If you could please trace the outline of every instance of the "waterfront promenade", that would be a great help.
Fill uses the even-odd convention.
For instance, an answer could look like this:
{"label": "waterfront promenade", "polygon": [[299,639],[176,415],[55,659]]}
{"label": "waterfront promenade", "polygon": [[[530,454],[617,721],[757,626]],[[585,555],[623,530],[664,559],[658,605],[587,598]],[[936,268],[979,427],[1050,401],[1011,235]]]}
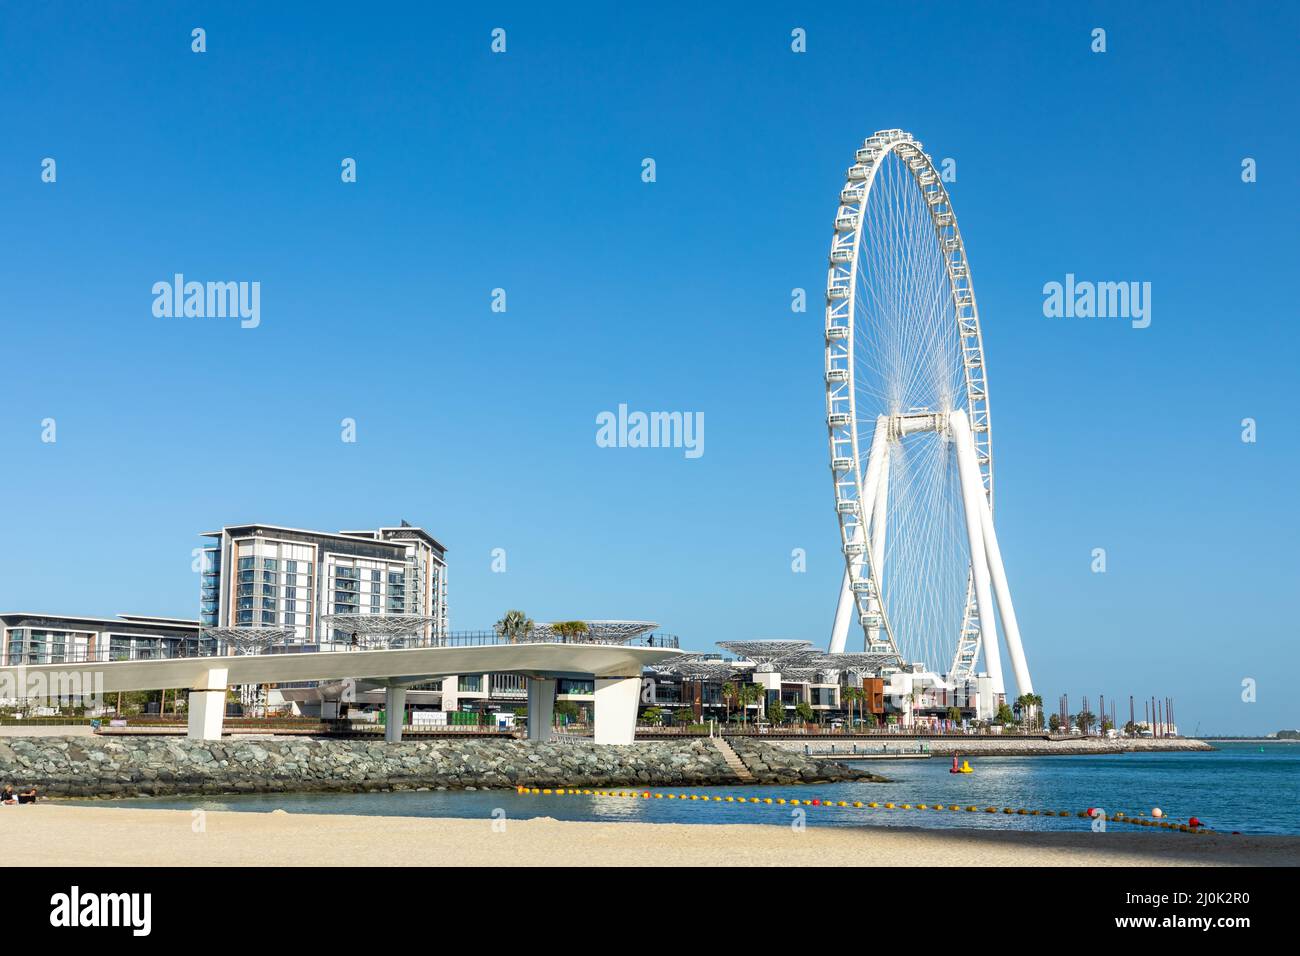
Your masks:
{"label": "waterfront promenade", "polygon": [[1128,832],[1055,832],[931,830],[873,827],[832,828],[747,825],[568,822],[546,818],[519,820],[462,819],[207,811],[199,831],[189,810],[135,809],[40,804],[0,812],[0,837],[14,862],[26,865],[125,866],[281,866],[286,860],[302,866],[351,867],[360,859],[373,866],[421,865],[444,866],[715,866],[721,861],[734,868],[765,865],[1110,866],[1300,865],[1300,837],[1210,835]]}
{"label": "waterfront promenade", "polygon": [[892,734],[888,737],[846,738],[771,738],[764,736],[755,738],[769,744],[803,753],[807,751],[820,756],[853,756],[855,746],[859,754],[892,753],[913,755],[922,750],[936,757],[958,754],[973,756],[1052,756],[1203,751],[1211,751],[1215,748],[1202,740],[1183,738],[1109,738],[1073,736],[1048,739],[1044,737],[991,735],[916,737]]}

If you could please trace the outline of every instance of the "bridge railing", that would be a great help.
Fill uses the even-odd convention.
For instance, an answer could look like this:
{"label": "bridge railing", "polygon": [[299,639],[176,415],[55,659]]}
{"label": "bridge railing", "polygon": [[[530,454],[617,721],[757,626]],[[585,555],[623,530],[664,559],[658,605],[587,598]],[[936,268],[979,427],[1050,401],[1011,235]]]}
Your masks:
{"label": "bridge railing", "polygon": [[[592,645],[679,648],[678,636],[665,634],[647,634],[625,639],[610,639],[561,636],[548,632],[511,639],[492,631],[466,631],[437,634],[427,638],[416,635],[355,644],[341,642],[274,644],[257,652],[263,654],[315,653],[324,650],[336,651],[544,644],[587,644]],[[233,648],[191,642],[179,642],[144,653],[109,647],[75,647],[56,652],[53,648],[13,650],[5,649],[2,667],[154,660],[168,660],[238,656]]]}

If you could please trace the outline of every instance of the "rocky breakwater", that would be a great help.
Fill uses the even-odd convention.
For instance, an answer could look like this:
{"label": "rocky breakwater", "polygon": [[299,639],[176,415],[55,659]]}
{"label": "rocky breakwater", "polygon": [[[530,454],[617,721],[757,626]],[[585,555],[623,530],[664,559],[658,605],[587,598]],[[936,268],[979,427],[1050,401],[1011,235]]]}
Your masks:
{"label": "rocky breakwater", "polygon": [[[257,792],[364,791],[566,786],[668,786],[735,785],[741,782],[718,749],[707,739],[644,742],[628,746],[597,746],[588,742],[535,742],[493,739],[427,740],[393,743],[369,741],[295,738],[229,738],[212,741],[143,737],[20,737],[0,739],[0,780],[24,788],[35,784],[45,796],[90,797]],[[861,769],[805,756],[764,743],[744,741],[734,748],[756,783],[789,784],[882,779]]]}

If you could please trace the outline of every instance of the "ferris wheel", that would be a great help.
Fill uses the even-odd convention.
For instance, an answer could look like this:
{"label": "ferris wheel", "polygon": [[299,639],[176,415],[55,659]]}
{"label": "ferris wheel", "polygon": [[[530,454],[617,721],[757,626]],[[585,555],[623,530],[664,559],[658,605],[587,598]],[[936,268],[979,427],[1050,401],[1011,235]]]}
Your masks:
{"label": "ferris wheel", "polygon": [[999,618],[1019,693],[1033,692],[993,521],[993,460],[987,376],[979,319],[965,249],[943,179],[914,136],[896,128],[867,137],[847,172],[834,223],[826,297],[825,379],[830,458],[845,566],[829,651],[843,654],[854,617],[864,634],[864,649],[881,667],[920,663],[957,681],[974,676],[981,653],[995,694],[1005,694],[997,632]]}

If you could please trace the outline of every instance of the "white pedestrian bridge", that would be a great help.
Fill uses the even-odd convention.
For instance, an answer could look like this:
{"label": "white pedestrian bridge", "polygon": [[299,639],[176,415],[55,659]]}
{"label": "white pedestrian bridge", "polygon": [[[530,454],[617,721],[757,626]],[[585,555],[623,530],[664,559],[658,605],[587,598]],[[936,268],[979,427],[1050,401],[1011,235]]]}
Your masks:
{"label": "white pedestrian bridge", "polygon": [[[143,660],[87,660],[0,667],[0,686],[18,688],[75,686],[105,693],[189,687],[188,737],[209,740],[220,739],[228,688],[239,685],[360,679],[385,686],[387,714],[403,714],[407,687],[452,675],[494,672],[526,676],[528,689],[528,738],[542,741],[550,737],[557,679],[594,679],[594,740],[600,744],[632,744],[644,667],[681,655],[675,639],[654,635],[611,642],[574,639],[542,632],[513,642],[492,634],[435,638],[428,645],[299,653],[266,653],[179,657]],[[386,740],[401,740],[402,721],[387,721]]]}

